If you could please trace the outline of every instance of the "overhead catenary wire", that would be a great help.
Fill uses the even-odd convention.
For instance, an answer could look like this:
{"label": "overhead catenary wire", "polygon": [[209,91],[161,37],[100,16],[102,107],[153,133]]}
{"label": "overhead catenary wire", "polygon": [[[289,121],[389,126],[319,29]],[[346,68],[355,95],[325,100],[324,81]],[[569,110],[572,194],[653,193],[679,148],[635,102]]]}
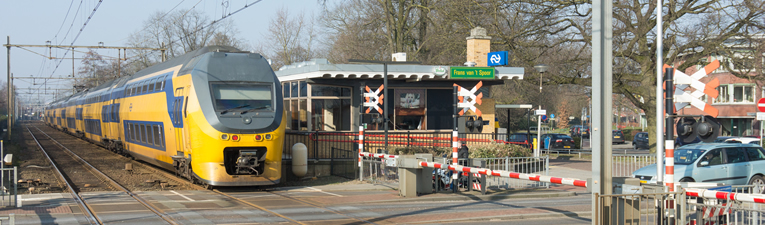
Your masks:
{"label": "overhead catenary wire", "polygon": [[[171,45],[182,40],[186,38],[190,35],[195,34],[200,31],[209,27],[241,11],[249,7],[262,1],[263,0],[258,0],[251,3],[247,4],[241,8],[235,11],[229,13],[216,20],[215,20],[208,24],[204,26],[198,28],[190,32],[189,32],[182,37],[172,41],[165,45]],[[142,57],[155,51],[151,51],[149,52],[141,53],[136,55],[130,58]]]}
{"label": "overhead catenary wire", "polygon": [[[98,4],[96,4],[96,5],[91,13],[80,29],[78,33],[72,41],[70,45],[71,46],[73,46],[76,41],[79,37],[86,26],[100,6],[103,1],[104,0],[99,0]],[[67,49],[63,56],[58,62],[51,73],[50,77],[52,78],[55,73],[57,69],[63,61],[63,60],[69,52],[71,50]],[[72,74],[73,78],[76,74]],[[46,82],[47,84],[47,79]]]}

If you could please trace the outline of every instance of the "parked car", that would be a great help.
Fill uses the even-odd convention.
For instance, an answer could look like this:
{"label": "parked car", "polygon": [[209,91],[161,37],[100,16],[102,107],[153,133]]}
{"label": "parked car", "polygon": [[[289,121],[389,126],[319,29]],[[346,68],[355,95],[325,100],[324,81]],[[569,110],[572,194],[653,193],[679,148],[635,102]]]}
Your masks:
{"label": "parked car", "polygon": [[735,137],[724,140],[724,143],[734,143],[753,144],[759,144],[760,140],[759,138],[747,137]]}
{"label": "parked car", "polygon": [[532,143],[534,138],[536,137],[536,133],[530,133],[529,137],[529,133],[521,132],[517,132],[519,133],[514,133],[509,136],[508,139],[508,143],[513,144],[520,145],[525,147],[530,148],[530,143]]}
{"label": "parked car", "polygon": [[633,149],[637,150],[638,149],[649,149],[649,137],[648,132],[639,132],[633,137],[633,141],[632,143]]}
{"label": "parked car", "polygon": [[615,144],[624,144],[625,142],[625,138],[623,132],[620,130],[613,130],[612,135],[612,143]]}
{"label": "parked car", "polygon": [[[754,193],[762,193],[765,186],[765,180],[763,176],[765,173],[765,150],[761,147],[753,144],[731,143],[699,143],[699,144],[683,146],[674,151],[674,182],[706,182],[723,183],[727,185],[752,185],[757,184],[760,188]],[[654,164],[638,169],[633,173],[633,177],[638,178],[643,183],[656,183],[656,165]]]}
{"label": "parked car", "polygon": [[568,135],[564,134],[545,134],[541,136],[542,142],[543,140],[541,147],[544,149],[570,149],[574,148],[574,142],[573,138]]}

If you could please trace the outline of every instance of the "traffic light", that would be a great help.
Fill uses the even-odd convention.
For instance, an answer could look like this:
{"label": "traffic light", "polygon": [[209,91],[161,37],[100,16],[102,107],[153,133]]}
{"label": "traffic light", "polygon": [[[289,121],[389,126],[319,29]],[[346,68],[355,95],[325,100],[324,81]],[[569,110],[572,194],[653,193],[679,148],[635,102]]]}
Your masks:
{"label": "traffic light", "polygon": [[705,116],[696,126],[695,133],[702,141],[707,143],[712,142],[719,136],[720,132],[720,123],[713,117],[709,116]]}
{"label": "traffic light", "polygon": [[694,141],[696,137],[696,135],[694,131],[695,129],[696,121],[694,118],[686,117],[681,117],[678,121],[676,125],[676,129],[678,137],[684,142],[686,143],[690,143]]}
{"label": "traffic light", "polygon": [[678,136],[683,142],[690,143],[694,141],[698,137],[701,141],[709,143],[714,141],[719,135],[720,131],[720,125],[714,117],[710,116],[704,116],[699,122],[695,118],[687,117],[681,117],[676,124],[676,128]]}
{"label": "traffic light", "polygon": [[371,122],[375,124],[379,124],[383,123],[383,117],[379,114],[370,114],[372,115],[371,120]]}
{"label": "traffic light", "polygon": [[481,116],[476,117],[470,116],[465,120],[465,129],[466,127],[469,132],[474,132],[474,130],[479,133],[481,133],[483,129],[484,122]]}

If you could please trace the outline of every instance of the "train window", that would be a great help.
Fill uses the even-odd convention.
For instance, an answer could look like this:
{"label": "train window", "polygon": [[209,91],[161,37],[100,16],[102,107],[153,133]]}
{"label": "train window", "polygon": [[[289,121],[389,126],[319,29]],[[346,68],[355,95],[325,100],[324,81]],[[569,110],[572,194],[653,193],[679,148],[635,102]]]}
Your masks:
{"label": "train window", "polygon": [[153,129],[154,145],[159,147],[160,145],[161,147],[161,140],[159,130],[159,125],[158,125],[154,124],[156,125],[151,125],[151,126]]}
{"label": "train window", "polygon": [[161,77],[155,80],[155,91],[159,91],[163,90],[161,88],[161,80],[162,78]]}
{"label": "train window", "polygon": [[146,128],[147,133],[146,134],[147,138],[147,142],[149,145],[153,145],[154,143],[153,138],[153,134],[152,129],[150,124],[146,124],[148,125],[143,125],[147,127]]}
{"label": "train window", "polygon": [[154,83],[154,79],[153,79],[149,81],[148,90],[149,92],[153,92],[154,90],[155,85]]}
{"label": "train window", "polygon": [[162,78],[161,85],[161,89],[163,89],[164,91],[165,85],[165,81],[166,83],[167,76],[166,76]]}
{"label": "train window", "polygon": [[135,92],[136,90],[135,85],[131,85],[130,92],[130,96],[134,96],[136,92]]}
{"label": "train window", "polygon": [[132,141],[132,125],[131,127],[130,123],[127,123],[125,129],[126,129],[125,131],[125,135],[128,142]]}
{"label": "train window", "polygon": [[146,81],[142,82],[142,92],[140,93],[147,93],[148,89],[148,85]]}
{"label": "train window", "polygon": [[139,143],[138,137],[139,139],[138,133],[138,129],[136,128],[138,128],[136,124],[133,124],[131,125],[133,130],[132,129],[132,133],[133,141],[137,143],[138,141]]}
{"label": "train window", "polygon": [[119,122],[119,111],[120,105],[118,104],[114,104],[116,105],[112,107],[113,113],[112,118],[114,122]]}
{"label": "train window", "polygon": [[139,135],[140,133],[141,142],[146,143],[147,143],[146,130],[146,129],[145,125],[141,124],[142,125],[138,125],[140,126],[140,130]]}
{"label": "train window", "polygon": [[161,144],[160,142],[161,146],[161,147],[165,147],[165,136],[163,134],[163,127],[162,125],[158,125],[159,127],[159,133]]}

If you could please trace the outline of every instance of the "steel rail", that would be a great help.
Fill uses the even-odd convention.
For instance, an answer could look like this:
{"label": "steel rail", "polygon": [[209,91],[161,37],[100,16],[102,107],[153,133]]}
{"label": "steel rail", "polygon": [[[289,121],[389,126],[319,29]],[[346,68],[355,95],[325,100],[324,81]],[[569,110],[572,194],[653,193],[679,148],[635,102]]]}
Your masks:
{"label": "steel rail", "polygon": [[159,209],[155,206],[129,190],[108,176],[103,173],[95,167],[83,159],[78,155],[57,141],[35,126],[35,128],[52,141],[58,145],[63,149],[75,156],[77,160],[83,163],[91,168],[95,172],[99,175],[105,178],[109,181],[112,186],[124,192],[146,207],[148,209],[170,224],[174,225],[178,224],[175,220],[168,216],[163,211]]}
{"label": "steel rail", "polygon": [[[362,219],[347,215],[331,209],[315,204],[305,201],[297,199],[277,193],[270,191],[265,191],[267,192],[283,198],[289,199],[290,200],[317,208],[321,209],[352,219],[356,220],[360,222],[372,224],[377,224],[372,222]],[[264,208],[264,207],[248,202],[244,200],[227,194],[218,190],[212,190],[214,192],[227,197],[243,204],[249,205],[270,213],[288,220],[298,224],[304,225],[305,223],[298,221],[280,214]]]}
{"label": "steel rail", "polygon": [[67,179],[58,167],[54,161],[48,154],[39,141],[28,127],[26,127],[28,131],[42,152],[44,156],[48,159],[55,171],[64,182],[73,198],[83,211],[87,213],[86,218],[90,224],[102,224],[104,223],[97,218],[92,210],[75,190],[74,185],[70,183],[71,181]]}
{"label": "steel rail", "polygon": [[[123,157],[134,162],[139,163],[145,166],[141,168],[150,171],[155,174],[158,174],[164,177],[172,180],[178,183],[187,187],[193,188],[195,190],[207,190],[207,189],[193,183],[185,178],[179,177],[175,174],[169,173],[167,171],[155,168],[154,165],[150,164],[140,161],[129,159],[129,158],[106,149],[107,151],[108,153],[117,155]],[[97,143],[92,143],[103,149],[105,148]],[[38,129],[40,128],[34,126]],[[93,142],[88,142],[91,143]]]}

